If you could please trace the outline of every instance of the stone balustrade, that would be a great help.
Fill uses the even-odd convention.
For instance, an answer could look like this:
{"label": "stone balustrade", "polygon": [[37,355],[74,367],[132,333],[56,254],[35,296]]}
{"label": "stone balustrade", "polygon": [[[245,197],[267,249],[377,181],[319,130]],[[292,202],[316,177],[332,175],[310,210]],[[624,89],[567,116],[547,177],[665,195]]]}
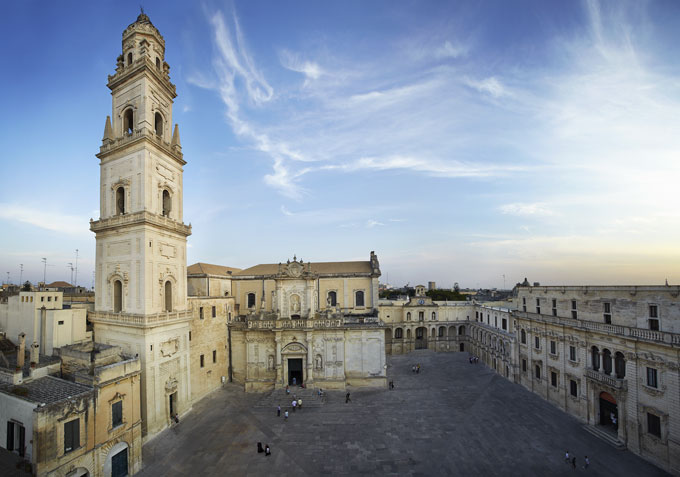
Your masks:
{"label": "stone balustrade", "polygon": [[96,233],[111,228],[119,228],[126,225],[136,225],[146,223],[156,225],[187,236],[191,235],[191,225],[186,225],[167,217],[152,213],[143,209],[142,211],[126,214],[122,214],[95,221],[91,219],[90,226],[90,230]]}
{"label": "stone balustrade", "polygon": [[96,311],[88,314],[89,321],[96,323],[124,324],[127,326],[143,328],[165,325],[175,322],[181,322],[193,320],[193,313],[189,310],[181,311],[165,312],[153,314],[139,314],[119,313]]}
{"label": "stone balustrade", "polygon": [[627,389],[627,383],[625,379],[619,379],[610,375],[591,369],[586,369],[586,377],[590,379],[609,386],[615,389]]}

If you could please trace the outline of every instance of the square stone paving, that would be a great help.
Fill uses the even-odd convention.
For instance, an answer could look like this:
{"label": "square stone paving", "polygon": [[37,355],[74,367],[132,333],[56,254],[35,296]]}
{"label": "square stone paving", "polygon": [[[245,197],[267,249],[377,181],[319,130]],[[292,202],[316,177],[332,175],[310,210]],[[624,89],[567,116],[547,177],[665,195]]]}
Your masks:
{"label": "square stone paving", "polygon": [[[240,386],[228,385],[195,404],[192,411],[184,416],[179,425],[164,431],[143,447],[143,476],[218,475],[251,476],[349,475],[437,476],[442,475],[486,476],[632,475],[656,476],[668,474],[634,454],[616,449],[583,429],[582,423],[520,386],[509,382],[482,364],[469,365],[467,353],[438,353],[422,350],[405,355],[388,357],[388,378],[394,380],[395,390],[372,390],[350,389],[352,402],[345,404],[345,391],[330,391],[325,403],[317,397],[314,389],[292,389],[303,401],[303,408],[291,414],[288,420],[276,416],[276,405],[280,402],[282,410],[289,409],[292,398],[281,390],[264,394],[245,394]],[[563,462],[566,449],[577,456],[577,470]],[[271,446],[272,456],[257,453],[257,442]],[[413,374],[410,367],[415,363],[421,363],[421,373]],[[589,456],[591,464],[587,470],[583,469],[585,455]]]}

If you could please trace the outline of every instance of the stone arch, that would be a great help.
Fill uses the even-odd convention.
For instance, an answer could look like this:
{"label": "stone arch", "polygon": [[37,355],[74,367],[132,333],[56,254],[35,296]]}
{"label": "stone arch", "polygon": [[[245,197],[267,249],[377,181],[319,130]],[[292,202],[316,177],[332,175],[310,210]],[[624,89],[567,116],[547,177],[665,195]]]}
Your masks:
{"label": "stone arch", "polygon": [[166,280],[164,286],[164,311],[169,312],[173,312],[173,285],[170,280]]}
{"label": "stone arch", "polygon": [[591,361],[592,369],[598,371],[600,367],[600,361],[599,350],[596,346],[592,346],[591,349]]}
{"label": "stone arch", "polygon": [[122,441],[117,443],[111,447],[106,455],[106,459],[104,463],[102,475],[112,475],[113,468],[112,466],[112,462],[115,456],[117,456],[122,452],[126,452],[128,474],[131,471],[130,466],[130,453],[128,442]]}
{"label": "stone arch", "polygon": [[625,378],[625,359],[623,353],[616,351],[614,360],[615,366],[614,365],[616,378],[621,379]]}
{"label": "stone arch", "polygon": [[448,327],[448,333],[447,333],[449,337],[454,336],[455,336],[456,332],[456,327],[452,325]]}
{"label": "stone arch", "polygon": [[131,106],[127,106],[123,112],[122,117],[122,132],[123,136],[131,136],[134,131],[135,121],[134,123],[135,115],[134,108]]}
{"label": "stone arch", "polygon": [[411,333],[411,329],[409,329],[411,328],[407,329],[407,339],[411,339],[412,335]]}
{"label": "stone arch", "polygon": [[165,122],[163,114],[159,111],[154,112],[154,131],[156,135],[162,138],[163,137],[164,125]]}
{"label": "stone arch", "polygon": [[465,335],[465,326],[460,326],[458,330],[458,334],[462,336],[463,335]]}
{"label": "stone arch", "polygon": [[395,329],[394,338],[397,339],[402,339],[403,337],[403,329],[400,327],[399,327]]}
{"label": "stone arch", "polygon": [[440,326],[438,329],[438,337],[443,338],[447,337],[446,336],[446,327],[444,326]]}
{"label": "stone arch", "polygon": [[164,187],[161,194],[161,211],[163,216],[169,217],[172,209],[172,194],[170,188]]}
{"label": "stone arch", "polygon": [[602,359],[603,363],[603,369],[605,374],[610,375],[612,371],[612,354],[610,350],[608,349],[603,349]]}

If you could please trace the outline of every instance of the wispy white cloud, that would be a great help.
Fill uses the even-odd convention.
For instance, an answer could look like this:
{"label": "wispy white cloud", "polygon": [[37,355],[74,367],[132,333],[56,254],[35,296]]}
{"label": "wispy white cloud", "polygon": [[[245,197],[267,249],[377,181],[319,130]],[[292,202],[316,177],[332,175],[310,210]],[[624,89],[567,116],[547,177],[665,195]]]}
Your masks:
{"label": "wispy white cloud", "polygon": [[499,98],[510,94],[506,87],[501,82],[497,77],[489,77],[481,80],[476,80],[467,78],[465,82],[468,86],[482,93],[489,94],[495,98]]}
{"label": "wispy white cloud", "polygon": [[288,50],[282,49],[279,54],[281,65],[285,68],[289,70],[301,73],[305,76],[304,86],[308,86],[312,81],[317,80],[326,73],[320,66],[318,63],[311,61],[302,59],[299,54],[296,54]]}
{"label": "wispy white cloud", "polygon": [[468,47],[460,43],[453,43],[447,40],[439,47],[435,49],[434,54],[435,58],[458,58],[467,55],[468,51]]}
{"label": "wispy white cloud", "polygon": [[74,235],[87,236],[90,234],[87,227],[88,219],[84,217],[75,216],[66,214],[47,208],[28,207],[26,206],[8,203],[2,203],[0,206],[0,219],[25,223],[43,229],[69,235]]}
{"label": "wispy white cloud", "polygon": [[370,219],[366,221],[366,228],[372,228],[378,226],[384,226],[385,224],[376,220],[372,219]]}
{"label": "wispy white cloud", "polygon": [[550,216],[555,214],[555,212],[545,204],[541,203],[512,203],[500,206],[499,210],[504,214],[520,216]]}

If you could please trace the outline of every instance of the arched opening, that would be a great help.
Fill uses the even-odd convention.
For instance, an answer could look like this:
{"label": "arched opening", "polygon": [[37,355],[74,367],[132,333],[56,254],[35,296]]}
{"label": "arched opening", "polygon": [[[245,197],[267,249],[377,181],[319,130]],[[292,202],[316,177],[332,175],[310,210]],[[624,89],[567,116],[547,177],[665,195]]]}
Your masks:
{"label": "arched opening", "polygon": [[623,353],[619,352],[616,352],[615,357],[615,371],[617,379],[623,379],[625,376],[625,361]]}
{"label": "arched opening", "polygon": [[592,369],[598,371],[600,367],[600,363],[599,350],[595,345],[591,349],[591,357]]}
{"label": "arched opening", "polygon": [[618,432],[618,408],[616,399],[610,394],[606,392],[601,392],[599,396],[600,412],[600,424],[609,428],[615,432]]}
{"label": "arched opening", "polygon": [[156,67],[159,71],[161,68],[161,63],[159,58],[157,56],[155,61],[156,65]]}
{"label": "arched opening", "polygon": [[445,337],[445,327],[441,326],[438,330],[438,336],[441,338]]}
{"label": "arched opening", "polygon": [[247,307],[250,308],[254,308],[255,306],[255,293],[248,293],[247,296]]}
{"label": "arched opening", "polygon": [[411,330],[409,329],[407,329],[407,339],[411,339]]}
{"label": "arched opening", "polygon": [[403,332],[402,328],[397,328],[395,329],[394,338],[397,339],[402,339],[403,337]]}
{"label": "arched opening", "polygon": [[123,441],[116,444],[110,449],[107,455],[103,470],[103,475],[109,475],[117,477],[125,476],[129,474],[128,457],[128,449],[129,447],[127,443]]}
{"label": "arched opening", "polygon": [[436,337],[436,332],[435,328],[432,328],[431,331],[431,337],[434,338]]}
{"label": "arched opening", "polygon": [[328,291],[328,296],[327,300],[328,306],[334,307],[337,306],[337,295],[336,291],[330,291],[329,293]]}
{"label": "arched opening", "polygon": [[415,345],[415,349],[427,349],[427,332],[426,328],[422,327],[416,328]]}
{"label": "arched opening", "polygon": [[132,135],[133,130],[134,126],[134,112],[132,108],[129,108],[125,110],[123,117],[123,134],[128,136]]}
{"label": "arched opening", "polygon": [[165,311],[170,312],[172,311],[172,284],[169,280],[165,282]]}
{"label": "arched opening", "polygon": [[463,335],[465,335],[465,326],[460,326],[458,332],[458,334],[462,336]]}
{"label": "arched opening", "polygon": [[604,373],[608,375],[611,375],[612,367],[612,362],[611,353],[608,349],[604,349],[603,352],[603,363]]}
{"label": "arched opening", "polygon": [[410,321],[411,319],[411,312],[407,312],[407,318],[406,316],[407,321]]}
{"label": "arched opening", "polygon": [[133,55],[130,51],[127,56],[127,62],[128,66],[132,65],[133,61]]}
{"label": "arched opening", "polygon": [[460,343],[459,346],[459,350],[460,352],[464,352],[465,351],[465,347],[464,343]]}
{"label": "arched opening", "polygon": [[521,338],[521,342],[522,344],[526,344],[526,332],[523,328],[520,333]]}
{"label": "arched opening", "polygon": [[448,330],[447,331],[447,335],[452,337],[456,335],[456,331],[455,326],[449,326]]}
{"label": "arched opening", "polygon": [[155,129],[155,133],[158,137],[163,135],[163,119],[162,115],[158,112],[156,112],[154,118]]}
{"label": "arched opening", "polygon": [[122,312],[123,299],[122,294],[122,282],[119,280],[115,280],[113,284],[113,309],[114,313],[118,313]]}
{"label": "arched opening", "polygon": [[115,197],[116,215],[121,215],[125,214],[125,191],[124,187],[118,187],[116,190]]}
{"label": "arched opening", "polygon": [[436,312],[433,311],[431,314],[431,318],[433,321],[436,320]]}
{"label": "arched opening", "polygon": [[166,189],[164,189],[162,195],[162,215],[166,217],[169,217],[172,205],[171,197],[169,191]]}

